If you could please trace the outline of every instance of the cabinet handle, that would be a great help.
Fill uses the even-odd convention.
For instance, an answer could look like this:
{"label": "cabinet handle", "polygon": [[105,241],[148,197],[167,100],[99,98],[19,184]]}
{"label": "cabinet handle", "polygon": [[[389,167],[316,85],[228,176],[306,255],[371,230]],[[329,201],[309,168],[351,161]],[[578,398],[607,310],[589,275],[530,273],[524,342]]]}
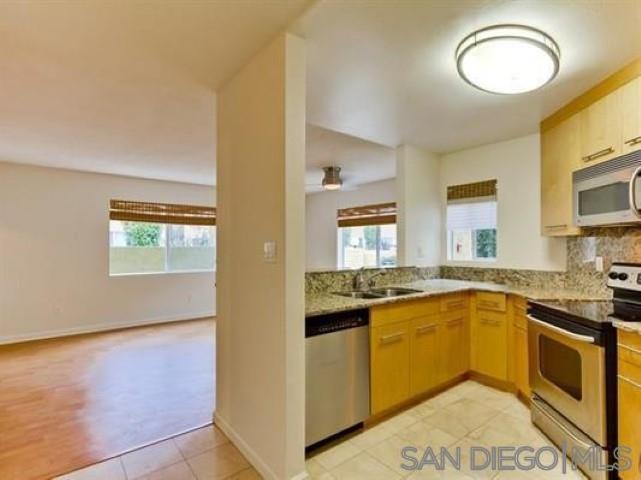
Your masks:
{"label": "cabinet handle", "polygon": [[493,326],[498,326],[502,323],[501,322],[497,320],[493,320],[485,318],[481,318],[480,321],[481,323]]}
{"label": "cabinet handle", "polygon": [[464,301],[460,300],[456,301],[449,302],[447,303],[446,308],[448,310],[460,308],[464,307],[465,305]]}
{"label": "cabinet handle", "polygon": [[490,301],[485,301],[483,300],[479,302],[479,306],[487,308],[498,308],[499,306],[498,302]]}
{"label": "cabinet handle", "polygon": [[618,342],[618,347],[629,351],[639,355],[641,355],[641,350],[635,348],[619,343]]}
{"label": "cabinet handle", "polygon": [[379,343],[382,344],[388,344],[397,342],[402,340],[403,337],[405,333],[403,332],[393,334],[389,335],[380,337]]}
{"label": "cabinet handle", "polygon": [[458,319],[454,319],[447,321],[447,325],[455,325],[463,323],[464,319],[462,318],[456,318]]}
{"label": "cabinet handle", "polygon": [[641,389],[641,384],[630,379],[620,374],[618,374],[617,377],[621,380],[628,383],[633,386],[639,389]]}
{"label": "cabinet handle", "polygon": [[435,329],[437,326],[437,324],[433,323],[435,324],[430,324],[422,326],[416,328],[416,332],[417,334],[421,334]]}
{"label": "cabinet handle", "polygon": [[626,144],[631,146],[641,143],[641,136],[637,136],[624,142]]}
{"label": "cabinet handle", "polygon": [[609,147],[607,148],[592,154],[582,157],[583,160],[587,162],[591,161],[614,152],[614,148],[613,147]]}
{"label": "cabinet handle", "polygon": [[567,226],[567,224],[557,224],[553,225],[546,225],[545,228],[550,229],[555,229],[566,228]]}

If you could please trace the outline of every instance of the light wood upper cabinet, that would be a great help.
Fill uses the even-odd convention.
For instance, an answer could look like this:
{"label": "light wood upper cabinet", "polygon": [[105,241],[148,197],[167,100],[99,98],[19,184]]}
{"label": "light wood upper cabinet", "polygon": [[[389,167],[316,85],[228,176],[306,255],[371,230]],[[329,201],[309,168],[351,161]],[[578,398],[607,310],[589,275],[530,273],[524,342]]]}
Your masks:
{"label": "light wood upper cabinet", "polygon": [[560,236],[577,235],[581,230],[574,226],[573,213],[572,171],[582,166],[579,141],[580,141],[580,119],[578,113],[541,134],[541,218],[542,234],[548,236]]}
{"label": "light wood upper cabinet", "polygon": [[371,328],[370,339],[371,371],[371,403],[372,413],[378,413],[394,406],[409,398],[410,390],[410,372],[409,368],[410,350],[410,321],[406,321],[378,327]]}
{"label": "light wood upper cabinet", "polygon": [[609,160],[621,154],[622,150],[622,136],[621,138],[623,115],[621,98],[622,94],[621,89],[617,89],[592,104],[580,112],[581,132],[580,142],[581,146],[581,158],[586,167]]}
{"label": "light wood upper cabinet", "polygon": [[621,90],[622,128],[622,149],[624,154],[641,149],[641,76],[623,86]]}
{"label": "light wood upper cabinet", "polygon": [[442,367],[439,357],[439,340],[441,327],[438,316],[428,316],[412,320],[410,324],[410,394],[414,396],[426,391],[438,385],[440,380]]}

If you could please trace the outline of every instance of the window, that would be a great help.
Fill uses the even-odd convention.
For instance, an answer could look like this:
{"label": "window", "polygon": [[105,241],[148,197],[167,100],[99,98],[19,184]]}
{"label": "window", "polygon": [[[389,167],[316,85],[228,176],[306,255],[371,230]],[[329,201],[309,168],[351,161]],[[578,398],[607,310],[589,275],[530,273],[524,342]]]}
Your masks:
{"label": "window", "polygon": [[[110,275],[202,271],[213,271],[216,257],[215,238],[215,218],[212,214],[213,209],[209,207],[174,206],[163,204],[144,204],[140,202],[130,202],[112,201],[109,229],[110,255]],[[206,216],[196,213],[194,209],[205,209],[209,209]],[[139,221],[135,219],[153,220],[155,221]],[[165,213],[160,213],[158,205]]]}
{"label": "window", "polygon": [[451,261],[494,261],[497,256],[497,213],[496,180],[492,181],[448,187],[448,199],[446,215],[447,229],[447,258]]}
{"label": "window", "polygon": [[338,268],[347,268],[354,269],[364,267],[389,267],[396,266],[397,256],[396,205],[393,203],[343,209],[338,211]]}

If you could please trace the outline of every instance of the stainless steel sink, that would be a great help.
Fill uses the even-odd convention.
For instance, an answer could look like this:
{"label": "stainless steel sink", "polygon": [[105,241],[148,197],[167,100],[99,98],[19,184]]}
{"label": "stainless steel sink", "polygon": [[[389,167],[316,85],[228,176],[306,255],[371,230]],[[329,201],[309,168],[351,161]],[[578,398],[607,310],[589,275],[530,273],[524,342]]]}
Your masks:
{"label": "stainless steel sink", "polygon": [[366,291],[357,291],[335,292],[335,295],[357,299],[374,299],[394,297],[413,294],[414,293],[420,293],[420,290],[398,287],[388,287],[384,288],[376,288]]}
{"label": "stainless steel sink", "polygon": [[383,297],[394,297],[399,296],[408,295],[421,292],[421,290],[417,290],[413,289],[398,287],[390,287],[386,288],[373,288],[370,292]]}
{"label": "stainless steel sink", "polygon": [[345,297],[356,299],[379,299],[384,297],[384,295],[371,292],[359,291],[352,291],[348,292],[336,292],[333,294]]}

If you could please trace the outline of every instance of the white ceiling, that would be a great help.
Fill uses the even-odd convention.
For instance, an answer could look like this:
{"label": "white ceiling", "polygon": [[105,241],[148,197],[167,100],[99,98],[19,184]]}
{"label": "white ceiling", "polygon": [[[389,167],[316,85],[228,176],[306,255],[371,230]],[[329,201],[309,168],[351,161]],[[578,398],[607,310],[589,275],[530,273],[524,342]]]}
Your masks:
{"label": "white ceiling", "polygon": [[345,183],[346,188],[366,183],[392,178],[396,176],[395,150],[392,148],[312,125],[308,123],[306,133],[306,160],[307,164],[306,183],[306,190],[310,192],[319,191],[323,175],[322,167],[331,166],[341,166],[341,177]]}
{"label": "white ceiling", "polygon": [[[510,138],[536,131],[540,120],[606,76],[641,54],[641,0],[404,0],[388,1],[328,0],[312,6],[291,28],[307,39],[308,59],[308,122],[390,146],[409,143],[440,153]],[[458,78],[454,57],[455,47],[466,35],[479,28],[497,23],[522,23],[541,29],[556,39],[561,49],[561,68],[557,79],[540,91],[516,96],[498,96],[476,90]]]}
{"label": "white ceiling", "polygon": [[[641,0],[398,0],[394,1],[304,0],[181,2],[105,2],[101,0],[41,2],[9,0],[0,3],[0,160],[205,184],[214,183],[215,141],[215,89],[283,27],[308,39],[308,142],[308,183],[319,183],[322,165],[340,165],[350,183],[358,184],[394,176],[393,150],[327,131],[332,130],[391,147],[407,142],[441,153],[534,132],[543,117],[641,53]],[[518,96],[495,96],[476,91],[457,77],[453,56],[458,41],[473,30],[493,23],[524,23],[545,30],[559,42],[562,52],[560,77],[539,92]]]}
{"label": "white ceiling", "polygon": [[215,141],[215,90],[268,41],[284,28],[310,4],[310,0],[267,1],[262,0],[170,1],[118,1],[88,0],[24,1],[0,0],[0,160],[92,171],[206,184],[214,183]]}

